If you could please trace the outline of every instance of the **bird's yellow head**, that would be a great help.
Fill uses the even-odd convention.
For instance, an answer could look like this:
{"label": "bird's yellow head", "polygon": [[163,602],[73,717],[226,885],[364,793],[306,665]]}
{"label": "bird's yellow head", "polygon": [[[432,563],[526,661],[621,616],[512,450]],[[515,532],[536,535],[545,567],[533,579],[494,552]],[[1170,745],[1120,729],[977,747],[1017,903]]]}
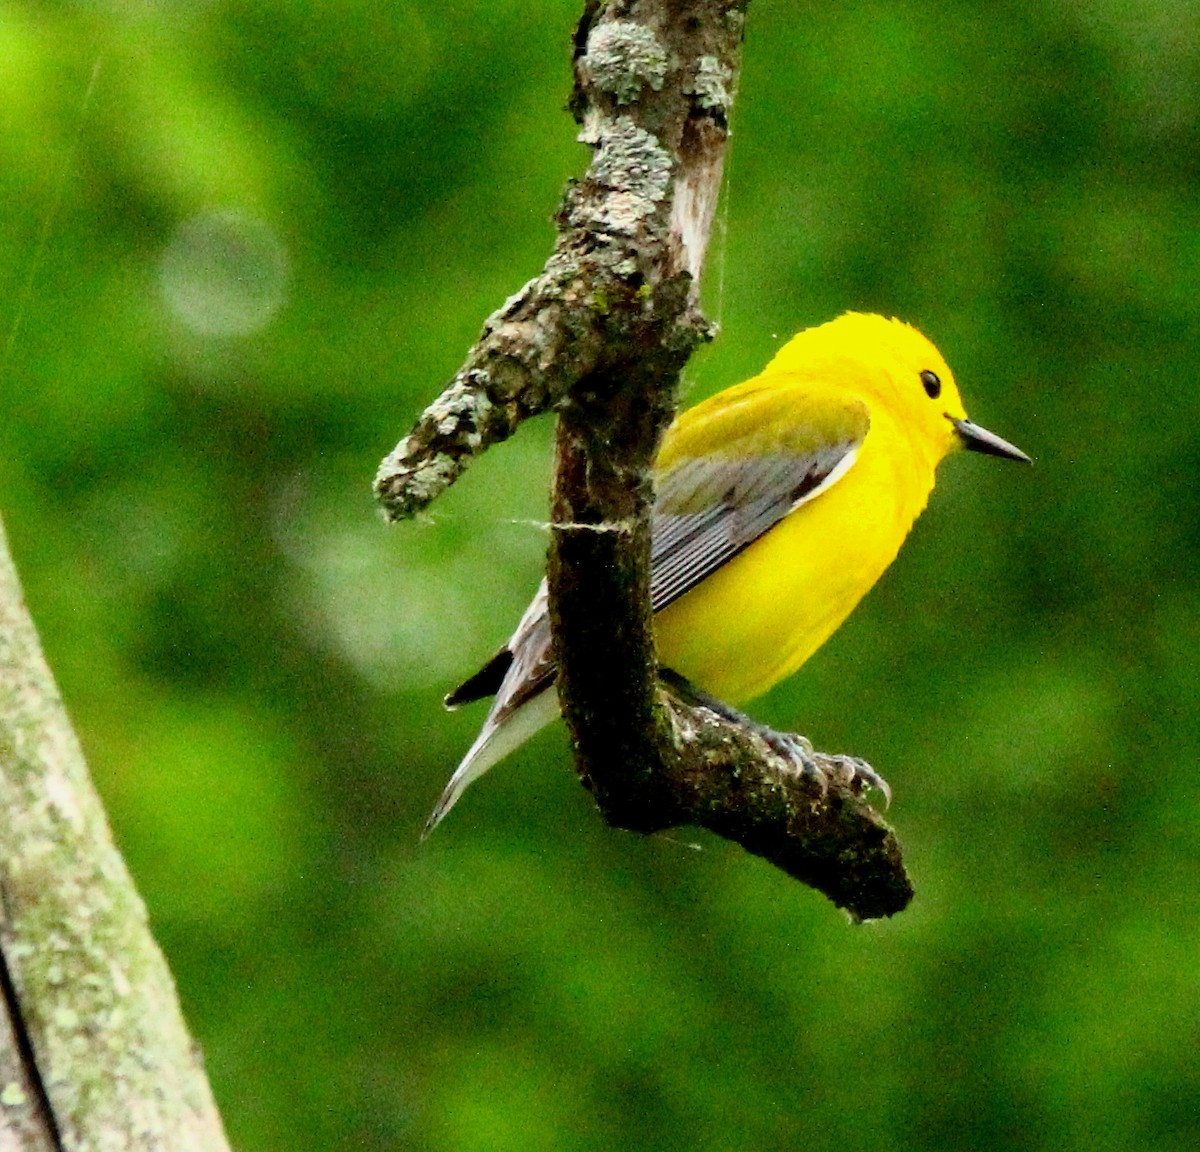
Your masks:
{"label": "bird's yellow head", "polygon": [[968,420],[952,373],[938,349],[921,332],[902,321],[873,314],[849,312],[825,324],[801,332],[780,350],[766,371],[800,372],[811,378],[823,378],[833,387],[862,396],[872,408],[882,406],[935,464],[949,452],[962,448],[1023,461],[1030,459],[1016,447]]}

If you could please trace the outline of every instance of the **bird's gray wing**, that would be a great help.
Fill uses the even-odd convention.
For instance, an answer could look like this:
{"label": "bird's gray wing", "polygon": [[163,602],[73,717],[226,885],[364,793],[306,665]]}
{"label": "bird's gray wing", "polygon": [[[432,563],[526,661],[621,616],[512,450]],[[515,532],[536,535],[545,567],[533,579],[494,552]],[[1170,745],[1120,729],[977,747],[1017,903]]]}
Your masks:
{"label": "bird's gray wing", "polygon": [[490,696],[495,696],[487,720],[499,724],[555,680],[556,668],[553,658],[548,611],[548,586],[544,578],[511,638],[481,669],[447,695],[443,703],[450,709]]}
{"label": "bird's gray wing", "polygon": [[549,625],[547,584],[544,579],[508,643],[478,672],[446,697],[448,708],[494,693],[495,697],[476,740],[461,761],[426,822],[422,839],[439,824],[471,782],[558,715],[557,693],[553,689],[556,673]]}
{"label": "bird's gray wing", "polygon": [[736,443],[727,451],[686,458],[667,470],[658,478],[653,526],[651,600],[655,613],[677,600],[765,534],[789,514],[831,487],[852,467],[870,424],[864,407],[858,420],[846,422],[825,438],[806,436],[792,446],[785,440],[772,444],[766,452],[738,452]]}
{"label": "bird's gray wing", "polygon": [[[870,424],[865,407],[856,403],[847,406],[822,433],[809,426],[780,429],[763,452],[749,449],[750,440],[732,439],[721,451],[682,459],[656,477],[656,501],[653,515],[651,597],[653,611],[658,612],[704,580],[800,506],[826,490],[851,468]],[[549,627],[547,586],[544,580],[508,644],[478,672],[446,697],[450,707],[494,694],[489,720],[498,724],[553,682],[556,674]]]}

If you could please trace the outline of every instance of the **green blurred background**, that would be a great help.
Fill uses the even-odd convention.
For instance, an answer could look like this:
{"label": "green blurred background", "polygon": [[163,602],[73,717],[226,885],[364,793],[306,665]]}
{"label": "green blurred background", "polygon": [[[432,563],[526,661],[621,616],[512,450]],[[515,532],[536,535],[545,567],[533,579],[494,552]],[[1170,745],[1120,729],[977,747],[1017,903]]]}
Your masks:
{"label": "green blurred background", "polygon": [[705,295],[724,332],[688,369],[690,400],[752,374],[793,331],[852,307],[901,315],[928,331],[953,365],[973,416],[1037,457],[1032,471],[973,456],[953,460],[901,559],[824,652],[755,708],[761,719],[869,758],[889,779],[918,898],[896,920],[855,929],[825,900],[728,844],[690,831],[647,839],[605,829],[573,777],[563,732],[552,731],[475,787],[426,845],[419,827],[482,716],[442,713],[439,697],[503,641],[540,576],[551,426],[541,420],[479,462],[424,522],[385,529],[369,498],[375,466],[454,370],[485,316],[542,265],[562,184],[587,162],[563,108],[578,0],[304,4],[293,0],[51,4],[23,0],[0,8],[0,338],[0,502],[35,617],[200,1042],[233,1143],[243,1152],[313,1149],[1194,1149],[1200,1146],[1200,808],[1196,577],[1200,459],[1200,26],[1192,0],[753,2],[731,164]]}

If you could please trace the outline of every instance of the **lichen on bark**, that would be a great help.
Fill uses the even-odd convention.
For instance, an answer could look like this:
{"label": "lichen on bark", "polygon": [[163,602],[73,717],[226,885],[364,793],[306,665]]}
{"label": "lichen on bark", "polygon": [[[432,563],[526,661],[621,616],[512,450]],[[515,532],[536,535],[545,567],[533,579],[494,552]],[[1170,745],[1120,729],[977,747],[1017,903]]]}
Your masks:
{"label": "lichen on bark", "polygon": [[[0,953],[11,995],[5,998],[12,1032],[27,1043],[26,1080],[44,1092],[52,1125],[63,1146],[76,1152],[228,1152],[221,1125],[200,1061],[184,1024],[168,968],[147,927],[146,911],[112,839],[78,744],[27,613],[4,535],[0,526]],[[0,1098],[0,1122],[7,1105]]]}
{"label": "lichen on bark", "polygon": [[587,39],[586,50],[580,65],[586,71],[597,88],[611,94],[619,104],[632,103],[645,85],[656,91],[662,88],[668,72],[668,55],[652,28],[638,22],[626,20],[615,20],[596,25]]}
{"label": "lichen on bark", "polygon": [[[569,106],[594,154],[587,173],[568,188],[557,217],[558,239],[544,271],[491,317],[459,373],[382,466],[375,487],[389,519],[413,515],[460,475],[473,455],[513,433],[523,420],[551,409],[559,414],[548,577],[559,694],[581,777],[610,823],[646,831],[692,821],[728,836],[822,891],[858,917],[892,914],[912,896],[894,835],[862,795],[861,778],[840,757],[814,756],[821,773],[804,773],[737,721],[682,700],[658,686],[649,601],[651,467],[657,444],[672,414],[678,373],[694,348],[713,334],[697,305],[697,287],[719,192],[744,23],[745,0],[588,0],[575,37],[575,87]],[[479,389],[487,403],[464,402],[470,389]]]}

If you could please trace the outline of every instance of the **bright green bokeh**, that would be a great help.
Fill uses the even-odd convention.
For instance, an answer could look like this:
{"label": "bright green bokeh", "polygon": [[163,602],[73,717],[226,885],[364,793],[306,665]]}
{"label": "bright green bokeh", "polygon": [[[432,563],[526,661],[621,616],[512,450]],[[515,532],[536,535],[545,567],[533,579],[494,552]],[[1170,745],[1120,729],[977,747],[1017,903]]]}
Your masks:
{"label": "bright green bokeh", "polygon": [[418,829],[481,716],[442,713],[439,697],[503,641],[540,576],[551,427],[543,420],[482,460],[422,523],[385,529],[368,496],[376,464],[455,369],[486,315],[541,266],[562,184],[587,162],[563,108],[577,0],[372,3],[43,4],[24,0],[0,12],[0,503],[46,647],[177,979],[235,1146],[244,1151],[395,1149],[1188,1149],[1200,1147],[1200,663],[1196,660],[1200,547],[1200,23],[1186,0],[966,4],[945,0],[827,5],[754,0],[725,199],[705,292],[723,335],[688,368],[689,399],[751,375],[794,330],[852,307],[905,316],[940,343],[974,417],[1035,455],[1035,469],[956,458],[897,565],[804,673],[754,707],[762,719],[866,756],[889,777],[918,899],[894,922],[853,929],[827,902],[731,846],[688,830],[648,840],[604,828],[572,775],[564,736],[552,730],[476,787],[425,846]]}

